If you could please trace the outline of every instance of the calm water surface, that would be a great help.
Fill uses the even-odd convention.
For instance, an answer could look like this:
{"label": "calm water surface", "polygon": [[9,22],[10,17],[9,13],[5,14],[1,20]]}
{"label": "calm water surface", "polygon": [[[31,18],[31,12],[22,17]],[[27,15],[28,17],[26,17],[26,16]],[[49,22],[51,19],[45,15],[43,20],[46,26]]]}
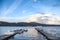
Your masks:
{"label": "calm water surface", "polygon": [[[28,29],[28,32],[23,32],[25,33],[15,35],[13,38],[9,39],[10,40],[48,40],[44,37],[33,28],[31,27],[17,27],[11,26],[13,27],[7,26],[9,27],[4,26],[6,27],[0,26],[0,35],[2,35],[6,32],[11,31],[18,29],[22,29],[20,28],[24,29]],[[58,37],[60,37],[60,27],[43,27],[43,29],[44,31],[49,33]]]}

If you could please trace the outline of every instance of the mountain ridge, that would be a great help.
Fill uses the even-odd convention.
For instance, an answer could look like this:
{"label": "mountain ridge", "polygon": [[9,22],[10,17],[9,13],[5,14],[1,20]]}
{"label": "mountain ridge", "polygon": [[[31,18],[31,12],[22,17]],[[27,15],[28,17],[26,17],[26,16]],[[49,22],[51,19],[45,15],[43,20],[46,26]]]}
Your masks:
{"label": "mountain ridge", "polygon": [[60,25],[57,25],[53,24],[55,25],[51,24],[45,24],[34,22],[26,23],[28,22],[21,22],[13,23],[12,21],[12,23],[0,21],[0,26],[60,26]]}

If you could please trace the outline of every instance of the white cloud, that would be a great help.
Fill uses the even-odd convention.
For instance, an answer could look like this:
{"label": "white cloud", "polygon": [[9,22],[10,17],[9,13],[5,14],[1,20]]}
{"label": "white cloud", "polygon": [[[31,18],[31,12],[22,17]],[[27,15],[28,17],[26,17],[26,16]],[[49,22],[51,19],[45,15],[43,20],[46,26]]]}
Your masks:
{"label": "white cloud", "polygon": [[20,22],[20,18],[18,17],[0,17],[0,21],[12,22]]}
{"label": "white cloud", "polygon": [[56,17],[55,15],[51,14],[36,14],[32,15],[25,20],[23,21],[28,22],[35,22],[47,24],[60,24],[60,17]]}

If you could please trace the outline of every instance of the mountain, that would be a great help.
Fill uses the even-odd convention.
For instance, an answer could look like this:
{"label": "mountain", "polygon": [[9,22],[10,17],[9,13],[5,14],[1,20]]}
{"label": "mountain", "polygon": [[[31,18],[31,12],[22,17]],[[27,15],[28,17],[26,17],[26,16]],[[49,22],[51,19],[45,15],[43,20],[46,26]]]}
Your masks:
{"label": "mountain", "polygon": [[0,21],[0,26],[60,26],[60,25],[56,25],[50,24],[45,24],[34,22],[26,23],[28,22],[22,22],[12,23]]}

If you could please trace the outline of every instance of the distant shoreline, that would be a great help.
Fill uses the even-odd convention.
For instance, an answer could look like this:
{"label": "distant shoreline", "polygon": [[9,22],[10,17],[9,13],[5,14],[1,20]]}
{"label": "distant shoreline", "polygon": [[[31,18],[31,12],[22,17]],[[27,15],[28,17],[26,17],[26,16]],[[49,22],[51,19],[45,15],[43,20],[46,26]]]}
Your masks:
{"label": "distant shoreline", "polygon": [[33,22],[29,22],[31,23],[24,22],[12,23],[0,21],[0,26],[60,26],[60,25],[55,24],[57,25],[53,24],[44,24]]}

